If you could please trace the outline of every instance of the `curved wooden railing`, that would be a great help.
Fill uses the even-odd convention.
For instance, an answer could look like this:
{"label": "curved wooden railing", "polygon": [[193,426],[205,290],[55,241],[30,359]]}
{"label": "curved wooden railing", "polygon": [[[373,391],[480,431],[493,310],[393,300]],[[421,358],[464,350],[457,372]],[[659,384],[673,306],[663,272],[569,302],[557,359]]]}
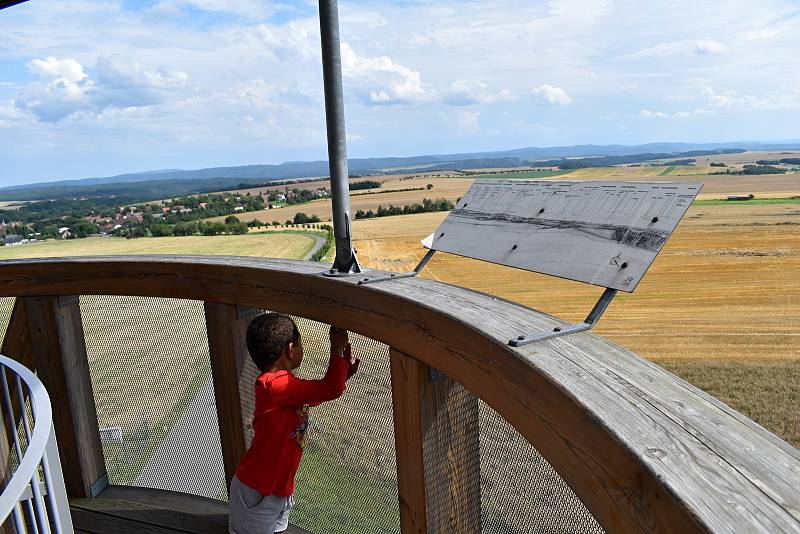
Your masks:
{"label": "curved wooden railing", "polygon": [[[518,348],[509,347],[506,342],[521,333],[560,326],[562,322],[540,312],[496,297],[431,280],[412,278],[359,287],[357,278],[330,278],[320,275],[320,263],[224,257],[164,256],[131,256],[0,261],[0,296],[28,297],[32,306],[42,308],[42,299],[84,294],[172,297],[280,311],[343,327],[391,346],[394,362],[413,361],[435,367],[486,401],[530,441],[561,475],[604,528],[611,532],[800,532],[800,452],[739,413],[655,365],[595,334],[583,333]],[[403,532],[415,528],[414,484],[420,469],[398,464]]]}

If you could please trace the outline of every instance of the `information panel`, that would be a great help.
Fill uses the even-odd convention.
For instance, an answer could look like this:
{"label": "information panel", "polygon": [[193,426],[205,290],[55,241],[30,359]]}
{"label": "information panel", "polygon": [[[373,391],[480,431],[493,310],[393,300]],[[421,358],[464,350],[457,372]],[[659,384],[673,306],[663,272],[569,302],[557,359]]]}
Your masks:
{"label": "information panel", "polygon": [[435,232],[430,248],[472,258],[625,291],[633,291],[702,187],[703,183],[663,182],[477,180]]}

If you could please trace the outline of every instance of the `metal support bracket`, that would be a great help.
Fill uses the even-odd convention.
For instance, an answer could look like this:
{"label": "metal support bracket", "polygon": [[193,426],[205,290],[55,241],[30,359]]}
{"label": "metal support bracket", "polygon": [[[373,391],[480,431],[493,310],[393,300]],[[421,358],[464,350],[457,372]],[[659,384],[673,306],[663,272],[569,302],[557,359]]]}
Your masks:
{"label": "metal support bracket", "polygon": [[413,271],[405,273],[393,273],[388,275],[372,278],[364,278],[358,281],[358,285],[365,285],[383,281],[404,278],[416,277],[430,260],[437,250],[429,249],[425,256],[421,260],[417,266],[415,267]]}
{"label": "metal support bracket", "polygon": [[591,311],[584,322],[570,325],[563,327],[555,327],[551,332],[540,332],[529,336],[521,335],[515,339],[509,340],[508,345],[515,347],[523,346],[532,343],[579,332],[590,330],[597,323],[616,294],[617,290],[607,287]]}

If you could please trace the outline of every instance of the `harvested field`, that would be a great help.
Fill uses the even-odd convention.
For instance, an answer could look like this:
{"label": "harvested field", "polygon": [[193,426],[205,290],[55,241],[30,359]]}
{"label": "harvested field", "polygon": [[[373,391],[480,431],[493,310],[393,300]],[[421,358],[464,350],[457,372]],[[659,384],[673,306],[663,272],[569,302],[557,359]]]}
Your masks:
{"label": "harvested field", "polygon": [[696,161],[696,165],[709,165],[713,162],[718,162],[740,166],[746,164],[752,164],[759,160],[778,160],[784,158],[795,158],[800,157],[800,151],[748,151],[743,153],[718,155],[700,156],[693,157]]}
{"label": "harvested field", "polygon": [[[353,214],[357,210],[375,210],[380,205],[387,206],[391,204],[395,206],[402,206],[414,203],[421,203],[423,198],[444,198],[454,201],[462,196],[473,182],[474,178],[427,178],[423,177],[383,183],[383,188],[390,189],[409,189],[422,188],[421,190],[392,192],[352,196],[350,203]],[[243,221],[258,219],[268,223],[274,220],[282,222],[293,218],[296,213],[303,212],[310,216],[317,215],[323,221],[331,221],[331,203],[329,199],[324,199],[280,208],[249,212],[236,216]],[[225,216],[208,219],[212,221],[223,221]],[[433,189],[429,190],[424,189],[429,184],[434,184]],[[362,193],[358,191],[353,193]]]}
{"label": "harvested field", "polygon": [[649,165],[637,166],[592,167],[574,170],[562,178],[579,180],[588,179],[647,181],[670,181],[676,176],[694,176],[707,174],[709,171],[713,172],[714,168],[692,166]]}
{"label": "harvested field", "polygon": [[292,233],[251,234],[247,235],[229,236],[198,236],[128,239],[109,237],[99,237],[61,241],[49,241],[24,245],[0,247],[0,260],[37,257],[90,256],[136,254],[188,254],[235,255],[294,258],[301,258],[311,250],[315,243],[313,237]]}
{"label": "harvested field", "polygon": [[[738,408],[749,401],[741,386],[712,377],[723,368],[706,365],[702,362],[725,362],[725,372],[746,375],[753,362],[761,362],[768,369],[788,368],[800,369],[800,210],[796,205],[735,205],[693,206],[634,294],[619,294],[595,331],[651,360],[673,362],[668,368],[678,370],[699,386],[713,382],[717,389],[713,393],[729,400]],[[423,276],[479,290],[531,306],[570,321],[582,321],[603,290],[592,286],[440,253],[426,266]],[[433,231],[446,214],[437,213],[355,221],[353,231],[360,260],[365,266],[395,271],[411,270],[424,253],[420,240]],[[800,417],[796,396],[787,392],[786,373],[775,373],[771,389],[758,386],[763,396],[762,405],[772,408],[749,412],[759,423],[798,446]],[[695,378],[710,373],[704,382]]]}

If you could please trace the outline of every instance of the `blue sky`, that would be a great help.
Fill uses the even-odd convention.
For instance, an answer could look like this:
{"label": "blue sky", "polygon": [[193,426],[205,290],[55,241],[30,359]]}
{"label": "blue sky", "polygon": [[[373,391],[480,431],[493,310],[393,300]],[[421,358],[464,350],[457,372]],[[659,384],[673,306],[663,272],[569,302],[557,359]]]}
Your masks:
{"label": "blue sky", "polygon": [[[800,139],[800,70],[795,56],[800,48],[800,4],[795,0],[725,0],[650,2],[620,0],[340,1],[349,156],[360,157],[477,151],[533,146],[688,141],[779,140]],[[0,13],[0,185],[108,175],[164,168],[188,168],[326,158],[317,2],[241,0],[33,0]]]}

